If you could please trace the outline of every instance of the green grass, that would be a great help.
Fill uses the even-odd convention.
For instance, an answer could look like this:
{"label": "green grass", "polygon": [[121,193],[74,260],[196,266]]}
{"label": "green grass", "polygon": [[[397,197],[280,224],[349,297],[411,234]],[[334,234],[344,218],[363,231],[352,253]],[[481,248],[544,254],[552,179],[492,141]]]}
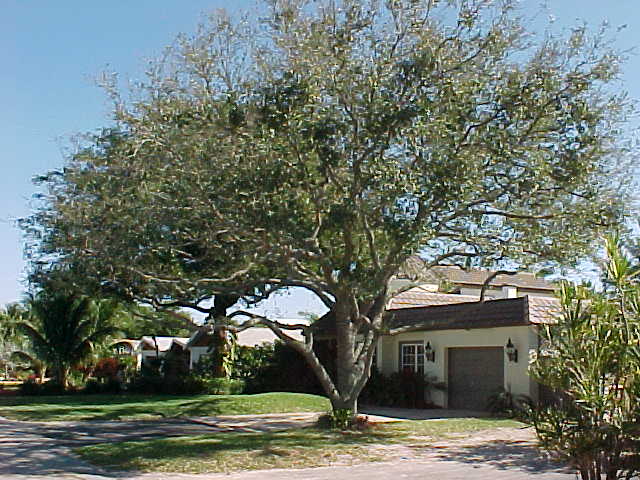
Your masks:
{"label": "green grass", "polygon": [[18,420],[41,421],[112,420],[137,420],[191,416],[301,412],[317,412],[328,411],[330,407],[327,399],[314,395],[278,392],[252,395],[207,395],[185,396],[143,395],[83,395],[27,397],[8,397],[0,398],[0,416]]}
{"label": "green grass", "polygon": [[88,461],[110,469],[150,472],[177,472],[188,473],[227,472],[279,468],[304,468],[340,463],[355,463],[384,460],[389,453],[374,446],[379,445],[402,444],[410,448],[421,449],[427,448],[430,442],[454,435],[469,434],[477,431],[501,427],[522,427],[521,423],[504,419],[466,418],[444,420],[410,421],[384,425],[362,432],[336,432],[308,428],[269,433],[226,433],[96,445],[79,448],[74,451]]}

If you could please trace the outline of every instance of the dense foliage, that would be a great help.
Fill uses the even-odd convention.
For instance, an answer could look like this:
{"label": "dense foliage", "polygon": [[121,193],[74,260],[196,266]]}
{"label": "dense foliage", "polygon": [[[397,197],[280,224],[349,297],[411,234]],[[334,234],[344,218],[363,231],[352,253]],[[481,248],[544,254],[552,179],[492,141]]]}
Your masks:
{"label": "dense foliage", "polygon": [[67,387],[71,369],[78,366],[84,361],[103,343],[116,334],[117,330],[111,322],[116,307],[115,303],[107,301],[95,301],[87,297],[64,293],[52,293],[43,291],[28,302],[29,316],[16,324],[18,329],[29,339],[31,350],[36,358],[52,369],[56,382],[63,388]]}
{"label": "dense foliage", "polygon": [[434,378],[409,370],[386,375],[374,369],[368,382],[361,394],[359,401],[365,404],[372,405],[390,407],[419,408],[438,408],[431,400],[433,391],[437,390],[442,391],[446,390],[446,385]]}
{"label": "dense foliage", "polygon": [[162,311],[156,311],[151,308],[136,304],[126,303],[114,319],[114,321],[124,338],[138,339],[144,336],[167,336],[188,337],[197,329],[197,325],[193,322],[190,316],[186,313],[170,309]]}
{"label": "dense foliage", "polygon": [[282,342],[278,342],[251,347],[239,347],[235,367],[233,371],[233,376],[244,380],[246,384],[245,389],[246,393],[283,392],[322,394],[323,390],[316,376],[308,368],[299,352]]}
{"label": "dense foliage", "polygon": [[[14,378],[24,369],[33,370],[34,364],[34,359],[26,352],[27,346],[24,339],[20,335],[17,328],[17,324],[26,317],[27,313],[25,309],[18,303],[7,305],[0,309],[0,377]],[[42,370],[38,364],[35,369],[39,375]],[[17,350],[26,354],[24,355],[16,355]]]}
{"label": "dense foliage", "polygon": [[[105,82],[114,102],[115,127],[105,130],[70,159],[64,170],[42,177],[48,193],[42,208],[23,221],[36,283],[54,272],[65,272],[70,283],[88,285],[155,305],[192,307],[217,318],[240,297],[250,303],[286,288],[304,288],[316,295],[331,311],[335,323],[337,375],[332,376],[313,351],[313,327],[289,326],[239,311],[233,315],[266,325],[303,356],[336,408],[356,409],[356,401],[368,378],[376,339],[385,329],[383,313],[391,294],[390,283],[409,256],[420,251],[428,266],[443,263],[514,268],[572,262],[588,251],[593,232],[619,220],[625,203],[625,178],[629,178],[620,128],[631,110],[625,94],[614,88],[621,60],[603,31],[592,36],[584,27],[575,28],[566,38],[536,37],[527,32],[513,1],[353,0],[266,2],[256,18],[215,15],[192,36],[181,36],[160,61],[151,64],[147,76],[126,100],[113,83]],[[306,341],[298,342],[285,333],[289,328],[304,330]],[[225,299],[216,313],[207,301]]]}
{"label": "dense foliage", "polygon": [[533,412],[532,419],[542,446],[568,460],[578,468],[583,480],[634,478],[640,473],[640,285],[638,281],[639,267],[624,254],[615,238],[610,238],[607,244],[608,261],[606,271],[604,291],[597,291],[587,286],[563,285],[561,291],[562,315],[557,325],[545,329],[543,349],[531,369],[538,381],[559,393],[559,400],[553,405]]}

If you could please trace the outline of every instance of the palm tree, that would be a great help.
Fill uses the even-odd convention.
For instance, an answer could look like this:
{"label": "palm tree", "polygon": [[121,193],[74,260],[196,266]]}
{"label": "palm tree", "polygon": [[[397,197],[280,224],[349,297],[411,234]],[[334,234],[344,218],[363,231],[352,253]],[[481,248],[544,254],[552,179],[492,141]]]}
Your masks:
{"label": "palm tree", "polygon": [[36,378],[38,383],[43,383],[45,377],[47,365],[43,361],[36,357],[33,353],[22,350],[18,350],[11,353],[10,360],[16,365],[15,370],[32,371]]}
{"label": "palm tree", "polygon": [[0,367],[5,377],[15,374],[16,369],[22,360],[17,360],[12,355],[14,351],[24,349],[24,339],[17,333],[17,323],[26,318],[27,312],[21,304],[13,303],[0,308]]}
{"label": "palm tree", "polygon": [[64,293],[52,294],[43,292],[28,301],[30,319],[18,323],[18,329],[28,337],[31,343],[32,350],[39,359],[52,368],[56,381],[65,388],[68,386],[68,377],[72,368],[76,367],[89,357],[92,351],[109,336],[117,334],[117,330],[110,322],[117,308],[116,303],[108,300],[95,301],[88,297]]}

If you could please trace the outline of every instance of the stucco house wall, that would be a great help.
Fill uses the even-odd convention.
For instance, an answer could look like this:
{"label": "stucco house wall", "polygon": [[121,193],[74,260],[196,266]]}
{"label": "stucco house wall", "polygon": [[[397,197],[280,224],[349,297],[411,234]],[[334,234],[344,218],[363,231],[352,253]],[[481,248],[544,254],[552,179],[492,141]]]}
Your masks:
{"label": "stucco house wall", "polygon": [[[531,296],[552,298],[556,297],[553,291],[536,290],[519,287],[509,287],[513,290],[509,292],[509,288],[501,287],[503,288],[487,288],[485,291],[485,298],[513,298],[519,296],[523,296],[527,295]],[[475,286],[463,286],[459,288],[460,295],[479,296],[481,291],[481,287]]]}
{"label": "stucco house wall", "polygon": [[[426,375],[435,377],[437,381],[448,382],[448,349],[459,347],[504,347],[510,339],[518,351],[518,363],[509,361],[505,353],[503,357],[504,365],[504,389],[516,395],[529,395],[533,400],[537,400],[537,385],[530,380],[528,373],[529,356],[538,349],[537,326],[516,326],[507,327],[460,330],[418,331],[385,336],[380,339],[377,360],[379,370],[387,375],[400,371],[400,344],[405,343],[422,343],[426,345],[428,341],[435,352],[435,362],[426,361],[424,365]],[[434,403],[446,408],[448,403],[448,392],[434,391],[431,396]]]}
{"label": "stucco house wall", "polygon": [[111,344],[112,352],[117,356],[128,356],[134,358],[136,365],[136,369],[140,369],[142,362],[142,354],[138,347],[141,341],[133,339],[120,339]]}
{"label": "stucco house wall", "polygon": [[210,346],[190,346],[188,350],[189,350],[190,354],[189,369],[193,368],[195,364],[197,364],[201,357],[208,355],[210,352]]}
{"label": "stucco house wall", "polygon": [[[147,364],[145,363],[149,361],[149,359],[156,358],[157,355],[155,350],[147,350],[145,349],[140,352],[140,359],[141,357],[140,365],[142,365]],[[162,357],[163,357],[165,352],[159,352],[161,358]]]}

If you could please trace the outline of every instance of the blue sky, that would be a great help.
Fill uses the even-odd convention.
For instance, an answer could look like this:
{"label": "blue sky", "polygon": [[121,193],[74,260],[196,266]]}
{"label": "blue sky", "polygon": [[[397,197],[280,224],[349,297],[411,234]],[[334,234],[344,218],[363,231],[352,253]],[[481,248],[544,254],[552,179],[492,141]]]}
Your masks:
{"label": "blue sky", "polygon": [[[103,70],[119,72],[123,78],[138,78],[144,69],[146,59],[155,57],[180,32],[192,32],[203,14],[222,7],[232,11],[249,7],[255,3],[249,0],[114,0],[110,2],[97,2],[82,0],[3,0],[0,21],[0,156],[3,168],[0,183],[0,305],[20,299],[24,287],[21,282],[24,267],[20,234],[13,224],[13,219],[29,214],[29,199],[35,191],[31,178],[63,164],[62,150],[72,134],[95,130],[109,123],[109,104],[93,79]],[[570,27],[582,19],[595,27],[606,19],[614,26],[626,24],[627,28],[619,33],[618,47],[626,49],[640,46],[640,2],[636,0],[549,0],[549,8],[555,17],[555,28]],[[273,313],[294,317],[297,311],[314,309],[315,305],[295,295],[277,300]],[[640,98],[640,57],[632,56],[624,68],[625,86],[633,98]],[[522,0],[524,11],[538,12],[539,0]]]}

